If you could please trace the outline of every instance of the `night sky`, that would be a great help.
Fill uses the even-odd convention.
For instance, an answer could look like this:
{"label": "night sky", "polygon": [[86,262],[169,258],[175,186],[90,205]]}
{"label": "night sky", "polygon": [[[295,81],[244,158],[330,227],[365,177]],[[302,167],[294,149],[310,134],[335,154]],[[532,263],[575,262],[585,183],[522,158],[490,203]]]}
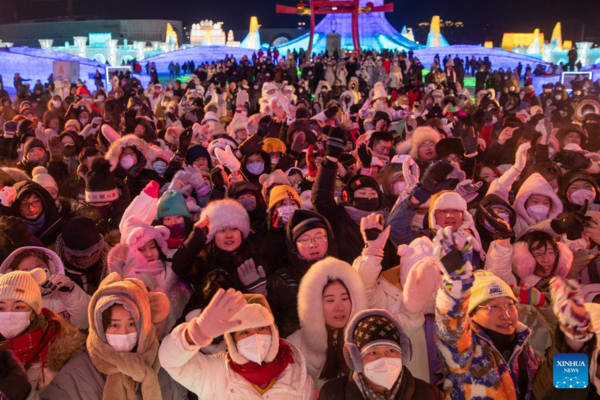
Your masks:
{"label": "night sky", "polygon": [[[582,24],[585,24],[585,36],[587,41],[600,42],[600,0],[563,1],[559,0],[507,0],[503,1],[432,0],[428,1],[395,1],[396,12],[387,15],[388,20],[399,30],[405,25],[416,28],[419,22],[429,22],[434,14],[440,15],[443,20],[462,21],[466,27],[446,34],[451,44],[457,41],[476,44],[491,39],[498,46],[503,32],[530,32],[539,27],[549,41],[554,24],[561,20],[563,27],[563,39],[581,40]],[[74,0],[74,15],[115,19],[144,18],[164,18],[180,20],[186,25],[205,19],[224,22],[225,30],[247,29],[250,16],[256,15],[261,25],[266,28],[296,27],[299,21],[308,21],[308,17],[275,14],[275,3],[293,6],[297,0],[256,0],[252,2],[245,0],[201,0],[195,1],[173,0],[166,1],[152,0],[94,0]],[[0,23],[58,17],[66,15],[66,0],[0,0]]]}

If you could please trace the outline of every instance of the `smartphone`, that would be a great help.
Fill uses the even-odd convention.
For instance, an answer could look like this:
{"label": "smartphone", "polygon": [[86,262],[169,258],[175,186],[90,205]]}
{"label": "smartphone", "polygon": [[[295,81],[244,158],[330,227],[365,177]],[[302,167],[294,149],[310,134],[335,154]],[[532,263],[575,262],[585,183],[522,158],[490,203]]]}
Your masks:
{"label": "smartphone", "polygon": [[456,107],[454,106],[452,107],[450,107],[449,110],[450,112],[455,113],[456,111]]}

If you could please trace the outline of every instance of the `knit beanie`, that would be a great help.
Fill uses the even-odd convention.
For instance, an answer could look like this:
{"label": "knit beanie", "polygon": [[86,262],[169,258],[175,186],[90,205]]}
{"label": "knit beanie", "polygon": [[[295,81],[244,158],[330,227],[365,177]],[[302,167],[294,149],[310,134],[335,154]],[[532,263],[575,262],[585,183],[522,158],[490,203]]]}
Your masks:
{"label": "knit beanie", "polygon": [[314,216],[298,213],[298,216],[294,215],[290,220],[295,222],[295,226],[291,227],[292,241],[294,242],[305,233],[311,230],[320,228],[325,229],[326,233],[328,231],[327,227],[324,221],[320,218]]}
{"label": "knit beanie", "polygon": [[13,271],[0,276],[0,299],[5,300],[10,300],[21,301],[29,305],[36,314],[40,314],[42,306],[42,297],[39,285],[45,282],[47,278],[46,272],[40,268],[36,268],[31,271]]}
{"label": "knit beanie", "polygon": [[197,145],[190,148],[186,156],[186,164],[190,165],[199,158],[205,158],[208,162],[209,168],[212,169],[212,164],[210,155],[207,149],[200,145]]}
{"label": "knit beanie", "polygon": [[90,256],[96,253],[104,244],[103,238],[93,220],[85,217],[74,217],[66,222],[62,231],[62,237],[64,244],[64,251],[70,255],[76,257],[81,257]]}
{"label": "knit beanie", "polygon": [[464,148],[461,138],[445,138],[440,140],[435,146],[438,159],[442,159],[444,157],[454,154],[460,157],[464,154]]}
{"label": "knit beanie", "polygon": [[93,162],[90,170],[86,176],[85,199],[87,203],[98,202],[111,202],[117,200],[119,197],[115,179],[113,174],[110,170],[111,166],[109,161],[101,158],[97,158]]}
{"label": "knit beanie", "polygon": [[33,169],[32,174],[33,177],[32,180],[37,183],[41,186],[46,189],[48,188],[52,188],[58,191],[58,186],[54,178],[48,172],[46,168],[42,166],[38,166]]}
{"label": "knit beanie", "polygon": [[269,210],[275,208],[278,203],[286,199],[293,199],[300,208],[302,203],[297,191],[288,185],[278,185],[273,188],[270,193],[269,198]]}
{"label": "knit beanie", "polygon": [[401,335],[397,328],[396,324],[391,320],[384,316],[378,315],[369,315],[360,320],[354,329],[354,341],[362,356],[371,349],[382,346],[388,346],[396,349],[400,352],[402,352],[400,344]]}
{"label": "knit beanie", "polygon": [[264,140],[262,150],[268,153],[277,152],[286,153],[286,147],[284,143],[280,140],[276,138],[268,138]]}
{"label": "knit beanie", "polygon": [[168,216],[181,216],[185,217],[190,218],[190,214],[184,196],[180,193],[176,191],[166,191],[161,197],[158,202],[157,207],[157,218],[161,219]]}
{"label": "knit beanie", "polygon": [[376,180],[370,176],[358,175],[350,181],[347,188],[353,193],[357,190],[367,187],[376,190],[379,195],[381,191],[378,184]]}
{"label": "knit beanie", "polygon": [[34,148],[40,148],[44,150],[46,150],[46,148],[41,140],[37,139],[30,139],[25,143],[24,150],[24,156],[26,157],[29,151]]}
{"label": "knit beanie", "polygon": [[475,278],[471,290],[471,294],[468,309],[469,314],[478,306],[487,301],[495,298],[504,297],[509,297],[517,303],[519,302],[510,286],[503,280],[494,274],[488,271],[479,270],[474,272],[474,276]]}

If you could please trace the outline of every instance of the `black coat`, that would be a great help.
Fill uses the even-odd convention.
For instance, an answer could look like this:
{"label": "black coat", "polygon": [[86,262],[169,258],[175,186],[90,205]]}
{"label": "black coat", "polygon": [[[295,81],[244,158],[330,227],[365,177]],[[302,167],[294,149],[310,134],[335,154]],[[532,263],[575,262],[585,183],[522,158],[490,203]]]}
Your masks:
{"label": "black coat", "polygon": [[[413,377],[408,369],[404,366],[403,371],[402,379],[400,383],[401,387],[396,399],[399,400],[428,400],[433,399],[442,400],[444,397],[441,391],[434,386],[419,379]],[[321,389],[319,395],[319,400],[364,400],[365,398],[353,378],[350,376],[337,378],[326,383]]]}

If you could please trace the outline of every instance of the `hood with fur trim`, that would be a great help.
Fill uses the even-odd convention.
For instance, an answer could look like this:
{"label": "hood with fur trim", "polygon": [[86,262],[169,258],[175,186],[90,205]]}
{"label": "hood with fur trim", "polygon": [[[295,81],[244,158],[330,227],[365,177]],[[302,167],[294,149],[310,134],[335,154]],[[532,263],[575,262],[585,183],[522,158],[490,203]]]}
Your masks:
{"label": "hood with fur trim", "polygon": [[234,362],[241,365],[251,362],[239,353],[234,339],[232,333],[248,329],[269,326],[272,336],[270,348],[262,363],[268,363],[274,360],[278,353],[279,349],[279,340],[280,338],[278,329],[275,324],[273,315],[270,307],[264,296],[259,294],[244,294],[244,298],[248,304],[231,319],[241,321],[241,324],[225,333],[224,337],[229,355]]}
{"label": "hood with fur trim", "polygon": [[238,229],[240,230],[244,239],[246,239],[250,232],[250,223],[249,216],[245,208],[236,200],[228,199],[221,200],[210,202],[206,208],[202,212],[200,220],[205,216],[209,217],[210,226],[207,238],[207,243],[213,240],[214,236],[218,231],[228,227]]}
{"label": "hood with fur trim", "polygon": [[550,198],[552,204],[551,205],[548,218],[556,218],[559,214],[563,212],[563,204],[548,182],[544,179],[542,175],[538,173],[532,173],[521,186],[515,198],[513,208],[520,217],[527,222],[528,225],[534,225],[537,221],[530,217],[527,211],[525,205],[530,196],[536,194],[540,195],[544,195]]}
{"label": "hood with fur trim", "polygon": [[140,151],[147,161],[146,168],[152,169],[151,164],[156,158],[156,150],[151,147],[147,142],[132,133],[119,139],[112,143],[105,156],[105,159],[109,161],[111,165],[111,171],[115,170],[119,164],[121,154],[126,147],[134,147],[139,151]]}
{"label": "hood with fur trim", "polygon": [[49,343],[46,366],[49,370],[59,372],[63,366],[75,356],[83,352],[86,348],[86,337],[77,327],[57,316],[60,320],[61,329],[59,334],[53,342]]}
{"label": "hood with fur trim", "polygon": [[420,145],[427,141],[433,141],[436,145],[440,138],[440,134],[434,129],[430,127],[426,126],[421,126],[416,129],[413,133],[411,139],[412,147],[409,154],[414,160],[418,160],[418,150]]}
{"label": "hood with fur trim", "polygon": [[[513,271],[521,280],[534,287],[541,278],[535,275],[534,272],[536,264],[536,260],[531,253],[526,242],[518,242],[513,245],[513,253],[512,257]],[[571,268],[573,259],[573,254],[567,245],[561,242],[557,242],[558,252],[558,262],[554,274],[563,278],[567,276]]]}
{"label": "hood with fur trim", "polygon": [[33,246],[26,246],[18,249],[12,252],[4,261],[0,266],[0,274],[4,274],[10,272],[10,266],[14,260],[16,256],[26,251],[34,250],[43,253],[47,255],[49,259],[49,264],[48,269],[51,274],[59,274],[64,275],[65,273],[64,265],[62,261],[58,255],[53,251],[49,249],[43,247]]}
{"label": "hood with fur trim", "polygon": [[320,353],[326,352],[328,347],[327,329],[323,312],[323,301],[322,297],[325,286],[331,281],[340,280],[347,289],[352,305],[348,321],[352,319],[356,313],[368,308],[366,293],[364,285],[358,273],[347,263],[332,257],[329,257],[314,264],[305,274],[300,284],[298,294],[298,314],[304,340],[313,351]]}
{"label": "hood with fur trim", "polygon": [[163,255],[167,255],[168,249],[167,241],[170,236],[170,231],[167,227],[160,225],[156,226],[152,226],[144,222],[136,216],[132,216],[125,221],[123,225],[123,229],[121,238],[121,242],[127,244],[129,247],[128,259],[134,257],[143,263],[145,262],[145,259],[138,250],[151,240],[155,240],[156,244]]}

